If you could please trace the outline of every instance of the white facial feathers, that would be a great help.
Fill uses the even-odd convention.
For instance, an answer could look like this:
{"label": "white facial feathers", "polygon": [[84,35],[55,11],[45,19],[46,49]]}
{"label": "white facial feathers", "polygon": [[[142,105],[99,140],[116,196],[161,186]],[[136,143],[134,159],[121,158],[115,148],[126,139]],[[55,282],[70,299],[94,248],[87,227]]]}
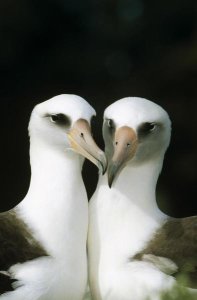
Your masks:
{"label": "white facial feathers", "polygon": [[162,107],[151,101],[143,98],[135,97],[126,97],[115,102],[106,108],[104,114],[104,118],[109,119],[113,119],[116,123],[117,127],[126,126],[132,127],[133,129],[137,127],[140,123],[147,122],[162,122],[170,131],[171,123],[169,117],[166,111]]}

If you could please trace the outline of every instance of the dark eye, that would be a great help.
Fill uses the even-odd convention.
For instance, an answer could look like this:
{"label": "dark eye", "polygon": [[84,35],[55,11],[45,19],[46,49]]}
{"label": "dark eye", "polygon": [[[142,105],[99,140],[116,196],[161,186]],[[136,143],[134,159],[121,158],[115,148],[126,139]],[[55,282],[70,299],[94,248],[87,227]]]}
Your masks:
{"label": "dark eye", "polygon": [[145,123],[144,126],[146,131],[153,131],[155,129],[156,125],[155,123]]}
{"label": "dark eye", "polygon": [[138,129],[139,135],[145,135],[149,133],[154,131],[156,127],[156,123],[152,122],[151,123],[147,122],[146,122],[142,124],[141,124]]}
{"label": "dark eye", "polygon": [[111,129],[113,129],[115,127],[114,123],[112,119],[107,119],[107,126]]}
{"label": "dark eye", "polygon": [[51,122],[56,123],[59,125],[69,126],[71,123],[70,119],[69,117],[65,115],[60,113],[61,114],[56,114],[50,115],[50,118]]}

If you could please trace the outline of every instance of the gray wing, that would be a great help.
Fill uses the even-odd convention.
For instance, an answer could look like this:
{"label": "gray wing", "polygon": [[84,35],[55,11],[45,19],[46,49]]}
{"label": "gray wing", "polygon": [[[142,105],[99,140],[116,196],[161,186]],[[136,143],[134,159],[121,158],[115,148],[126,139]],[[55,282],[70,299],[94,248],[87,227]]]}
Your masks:
{"label": "gray wing", "polygon": [[8,269],[13,265],[17,263],[22,263],[39,257],[48,255],[41,245],[36,241],[27,225],[18,217],[14,210],[10,210],[12,211],[1,213],[0,216],[0,294],[3,294],[4,292],[13,290],[12,283],[17,280],[11,278]]}
{"label": "gray wing", "polygon": [[[163,258],[163,265],[170,268],[170,263],[172,263],[171,273],[174,273],[175,276],[182,274],[185,274],[188,280],[190,287],[197,288],[197,215],[192,217],[183,218],[177,219],[173,218],[169,218],[159,230],[155,234],[153,238],[146,246],[143,250],[135,255],[134,259],[146,260],[149,259],[156,261],[156,257]],[[166,258],[166,264],[164,263]]]}

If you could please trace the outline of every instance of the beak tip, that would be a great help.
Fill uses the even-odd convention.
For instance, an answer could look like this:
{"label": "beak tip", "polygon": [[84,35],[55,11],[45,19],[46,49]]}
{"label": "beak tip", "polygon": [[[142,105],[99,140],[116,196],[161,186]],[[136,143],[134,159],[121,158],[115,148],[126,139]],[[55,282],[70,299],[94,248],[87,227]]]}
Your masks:
{"label": "beak tip", "polygon": [[102,175],[104,175],[105,174],[107,169],[107,165],[103,166],[102,167]]}
{"label": "beak tip", "polygon": [[107,160],[105,154],[102,153],[101,158],[99,161],[99,163],[101,167],[102,171],[102,175],[104,175],[106,173],[108,162],[107,164]]}
{"label": "beak tip", "polygon": [[114,177],[113,179],[113,177],[109,176],[109,172],[108,174],[108,185],[110,189],[111,189],[113,182]]}
{"label": "beak tip", "polygon": [[112,183],[108,183],[109,188],[111,189],[112,185]]}

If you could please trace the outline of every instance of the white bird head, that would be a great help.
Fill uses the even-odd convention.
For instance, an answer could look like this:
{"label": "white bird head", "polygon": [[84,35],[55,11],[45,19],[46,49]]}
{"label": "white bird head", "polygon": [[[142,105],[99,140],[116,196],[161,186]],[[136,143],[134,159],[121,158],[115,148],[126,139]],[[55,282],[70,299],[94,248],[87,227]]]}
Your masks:
{"label": "white bird head", "polygon": [[127,165],[132,164],[136,166],[145,163],[158,157],[164,158],[163,157],[170,141],[171,129],[171,123],[168,115],[166,111],[158,105],[146,99],[135,97],[129,97],[118,100],[107,108],[104,113],[103,133],[105,144],[105,151],[109,162],[108,173],[108,181],[110,188],[115,178],[117,178],[123,168]]}
{"label": "white bird head", "polygon": [[63,94],[52,98],[35,106],[32,112],[29,127],[29,134],[31,139],[35,139],[44,145],[55,148],[59,151],[73,151],[82,155],[91,161],[99,167],[101,166],[104,173],[106,166],[106,159],[103,151],[99,149],[92,137],[90,125],[92,117],[96,115],[95,111],[89,103],[79,96],[67,94]]}

